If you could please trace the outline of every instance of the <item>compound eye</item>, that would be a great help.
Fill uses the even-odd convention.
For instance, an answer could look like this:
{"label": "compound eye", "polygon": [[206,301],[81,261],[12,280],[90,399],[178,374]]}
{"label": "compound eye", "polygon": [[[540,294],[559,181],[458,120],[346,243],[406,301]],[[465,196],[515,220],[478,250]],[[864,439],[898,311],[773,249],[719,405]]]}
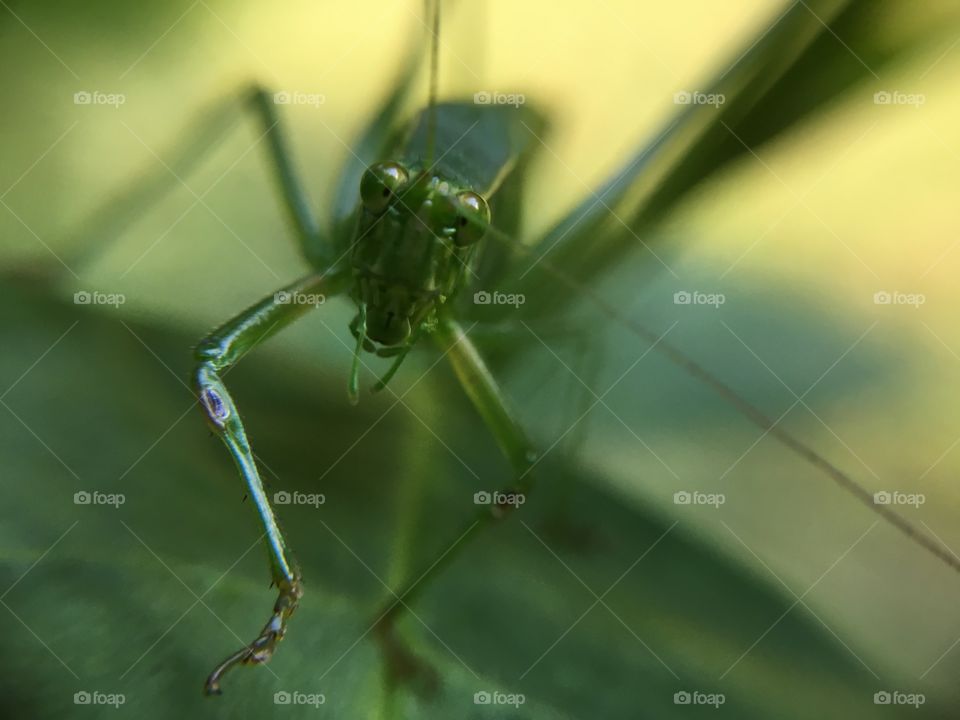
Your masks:
{"label": "compound eye", "polygon": [[409,176],[406,169],[397,163],[389,162],[375,164],[368,168],[363,174],[360,185],[360,192],[361,200],[365,208],[376,215],[384,212],[395,195],[408,181]]}
{"label": "compound eye", "polygon": [[463,247],[476,243],[482,238],[490,221],[490,212],[487,202],[479,195],[470,191],[463,191],[457,197],[457,217],[455,223],[455,230],[454,241],[458,246]]}

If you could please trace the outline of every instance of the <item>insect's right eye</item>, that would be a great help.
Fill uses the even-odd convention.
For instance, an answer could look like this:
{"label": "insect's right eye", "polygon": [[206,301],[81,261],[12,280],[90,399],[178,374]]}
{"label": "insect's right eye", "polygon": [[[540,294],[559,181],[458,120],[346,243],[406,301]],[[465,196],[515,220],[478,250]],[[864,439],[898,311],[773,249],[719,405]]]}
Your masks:
{"label": "insect's right eye", "polygon": [[456,220],[456,233],[454,237],[455,244],[460,247],[465,247],[479,241],[483,236],[490,221],[490,212],[488,204],[480,195],[471,191],[463,191],[457,197],[458,208]]}
{"label": "insect's right eye", "polygon": [[385,211],[393,196],[408,182],[408,174],[405,168],[394,162],[385,162],[371,166],[365,171],[360,184],[361,201],[366,209],[375,214],[379,214]]}

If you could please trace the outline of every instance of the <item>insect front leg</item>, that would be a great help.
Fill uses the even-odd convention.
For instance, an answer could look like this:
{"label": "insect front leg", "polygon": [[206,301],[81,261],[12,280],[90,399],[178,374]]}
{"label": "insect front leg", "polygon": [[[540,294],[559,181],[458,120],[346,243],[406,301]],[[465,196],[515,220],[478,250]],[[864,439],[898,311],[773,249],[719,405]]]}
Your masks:
{"label": "insect front leg", "polygon": [[329,267],[336,258],[336,248],[324,237],[310,208],[310,203],[300,179],[296,172],[285,132],[276,105],[276,96],[264,87],[256,86],[250,89],[248,96],[254,110],[258,116],[268,145],[268,155],[280,192],[280,198],[286,211],[288,219],[298,236],[303,253],[315,267]]}
{"label": "insect front leg", "polygon": [[[80,267],[92,262],[108,251],[110,243],[119,238],[139,219],[171,192],[185,186],[184,182],[222,143],[245,115],[257,120],[257,133],[261,138],[280,191],[280,199],[289,221],[297,235],[302,251],[315,267],[328,267],[334,249],[321,232],[309,206],[309,200],[295,169],[285,132],[277,108],[279,98],[261,86],[252,85],[237,90],[197,111],[171,144],[156,154],[151,152],[147,165],[98,206],[73,234],[75,245],[68,257],[68,265]],[[194,194],[198,204],[207,193]]]}
{"label": "insect front leg", "polygon": [[222,675],[236,665],[268,662],[285,632],[287,621],[297,607],[302,591],[300,573],[287,548],[256,465],[255,458],[237,409],[223,381],[224,373],[253,347],[323,302],[321,298],[341,292],[345,285],[343,276],[316,274],[294,283],[263,300],[216,330],[201,341],[195,352],[198,361],[194,381],[200,403],[213,430],[223,441],[234,460],[263,525],[269,553],[272,579],[279,591],[270,619],[253,642],[229,656],[210,675],[205,686],[207,694],[219,694]]}
{"label": "insect front leg", "polygon": [[[476,347],[459,324],[450,318],[441,318],[433,335],[450,360],[458,380],[494,437],[510,464],[513,474],[512,481],[502,490],[527,496],[533,483],[533,469],[537,462],[537,452]],[[396,623],[433,578],[450,565],[482,528],[506,517],[517,506],[510,504],[491,504],[483,507],[456,537],[461,538],[454,546],[407,577],[382,610],[376,625],[377,635],[392,671],[401,670],[400,677],[409,676],[411,667],[423,670],[423,663],[404,647],[395,632]]]}

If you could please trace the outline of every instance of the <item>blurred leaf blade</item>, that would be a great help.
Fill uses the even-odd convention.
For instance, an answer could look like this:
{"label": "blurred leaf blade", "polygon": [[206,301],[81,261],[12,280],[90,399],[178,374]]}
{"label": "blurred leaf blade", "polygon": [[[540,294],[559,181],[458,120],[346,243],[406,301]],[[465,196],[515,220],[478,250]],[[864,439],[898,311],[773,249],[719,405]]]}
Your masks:
{"label": "blurred leaf blade", "polygon": [[[933,14],[918,26],[904,21],[904,8],[895,0],[813,0],[788,2],[770,26],[758,33],[720,74],[695,93],[723,98],[718,104],[691,102],[691,91],[677,91],[687,96],[687,104],[607,180],[543,236],[534,257],[546,255],[553,266],[582,282],[599,276],[632,253],[642,252],[648,238],[662,252],[649,230],[670,217],[695,190],[715,178],[732,163],[751,158],[765,145],[799,128],[864,83],[882,83],[879,73],[913,56],[960,27],[960,16],[955,9]],[[570,294],[535,275],[526,285],[534,301],[552,309],[569,301]],[[523,268],[536,262],[521,261]]]}
{"label": "blurred leaf blade", "polygon": [[[30,569],[5,600],[27,626],[11,629],[4,697],[42,719],[69,710],[74,691],[125,692],[128,708],[147,718],[272,711],[274,692],[324,693],[329,709],[354,715],[368,711],[380,668],[376,644],[364,636],[391,564],[396,486],[405,475],[384,486],[394,464],[420,442],[393,423],[373,437],[377,454],[353,457],[320,485],[308,478],[326,461],[310,452],[327,388],[280,360],[255,359],[231,377],[275,486],[327,494],[321,509],[285,506],[281,518],[304,566],[309,592],[274,663],[231,676],[224,699],[202,699],[198,688],[210,663],[256,625],[269,598],[255,524],[226,456],[193,415],[156,442],[156,437],[192,400],[144,345],[178,369],[189,361],[190,336],[139,323],[130,327],[103,313],[83,312],[76,329],[7,398],[31,431],[8,412],[2,418],[8,494],[4,522],[9,552],[1,565],[8,586]],[[476,691],[522,692],[527,698],[518,715],[534,718],[583,717],[599,710],[609,717],[654,717],[673,716],[675,692],[725,693],[716,717],[806,717],[803,697],[829,698],[827,717],[871,717],[874,680],[847,648],[804,612],[785,613],[793,601],[768,577],[742,572],[678,525],[604,493],[600,482],[582,482],[583,471],[565,472],[553,464],[554,492],[566,502],[550,502],[493,531],[430,589],[403,632],[442,674],[442,691],[430,700],[417,699],[401,686],[397,700],[423,718],[471,714]],[[448,546],[454,527],[472,513],[472,489],[447,479],[457,463],[440,450],[409,466],[414,473],[430,472],[417,501],[419,518],[446,518],[418,535],[414,553],[418,565]],[[74,307],[7,283],[2,324],[21,338],[18,351],[4,354],[4,376],[14,376],[58,330],[79,319]],[[334,406],[335,425],[326,421],[321,456],[333,456],[379,412],[369,403],[351,415]],[[76,506],[73,492],[98,489],[127,496],[120,508]],[[450,429],[455,437],[471,437],[476,421],[463,412]],[[89,389],[51,414],[58,393],[80,385]],[[777,678],[777,690],[758,695],[753,683],[764,674]],[[46,504],[37,504],[32,484],[12,479],[43,478]],[[132,401],[97,409],[95,399],[103,393]],[[497,473],[497,455],[488,453],[481,474]],[[117,481],[109,481],[146,449],[151,450]],[[111,453],[96,457],[85,452],[90,446],[110,446]],[[449,397],[447,374],[435,391]],[[67,540],[42,555],[66,529]],[[101,347],[126,348],[125,353],[101,353]],[[325,388],[303,397],[303,387]],[[115,548],[92,556],[87,549]],[[328,391],[342,396],[340,382]]]}

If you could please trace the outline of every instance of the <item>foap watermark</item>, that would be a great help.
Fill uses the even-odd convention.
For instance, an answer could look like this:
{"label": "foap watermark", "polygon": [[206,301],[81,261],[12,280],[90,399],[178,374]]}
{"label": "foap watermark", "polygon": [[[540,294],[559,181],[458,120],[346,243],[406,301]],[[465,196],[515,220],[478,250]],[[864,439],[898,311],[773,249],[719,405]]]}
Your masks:
{"label": "foap watermark", "polygon": [[326,102],[326,95],[318,93],[310,93],[298,91],[280,91],[273,94],[273,103],[280,105],[306,105],[311,107],[318,108]]}
{"label": "foap watermark", "polygon": [[297,291],[279,291],[274,294],[274,299],[277,304],[310,305],[318,306],[324,304],[326,299],[325,295],[312,293],[304,293]]}
{"label": "foap watermark", "polygon": [[926,496],[921,493],[907,493],[899,491],[880,491],[873,494],[873,500],[875,505],[897,505],[901,506],[905,505],[917,508],[926,503]]}
{"label": "foap watermark", "polygon": [[918,108],[926,103],[926,97],[924,94],[916,93],[908,93],[900,91],[884,91],[874,92],[873,99],[874,104],[879,105],[906,105]]}
{"label": "foap watermark", "polygon": [[908,293],[897,291],[876,291],[873,296],[873,303],[879,305],[903,305],[912,306],[917,309],[926,302],[926,295],[919,293]]}
{"label": "foap watermark", "polygon": [[325,504],[325,495],[321,493],[304,493],[296,491],[292,492],[284,491],[279,491],[274,493],[274,503],[278,505],[308,505],[318,509],[320,505]]}
{"label": "foap watermark", "polygon": [[474,104],[481,105],[511,105],[515,107],[525,104],[525,95],[521,93],[507,93],[499,92],[479,91],[473,95]]}
{"label": "foap watermark", "polygon": [[726,498],[724,494],[720,493],[707,493],[699,491],[676,491],[673,496],[673,502],[677,505],[687,505],[710,506],[717,508],[726,503]]}
{"label": "foap watermark", "polygon": [[724,104],[726,100],[725,95],[720,93],[706,93],[698,91],[679,91],[673,94],[673,103],[679,105],[710,105],[716,107]]}
{"label": "foap watermark", "polygon": [[509,705],[518,708],[525,703],[525,695],[521,693],[505,693],[497,691],[479,691],[473,694],[473,701],[475,705]]}
{"label": "foap watermark", "polygon": [[73,94],[73,101],[75,105],[104,105],[118,108],[126,102],[126,95],[121,93],[108,93],[96,91],[78,91]]}
{"label": "foap watermark", "polygon": [[497,291],[490,292],[482,290],[474,293],[474,304],[481,305],[512,305],[517,308],[525,303],[525,295],[521,293],[505,293]]}
{"label": "foap watermark", "polygon": [[109,505],[117,508],[125,503],[125,495],[121,493],[105,493],[98,491],[79,491],[74,494],[73,499],[74,504],[79,505]]}
{"label": "foap watermark", "polygon": [[674,705],[694,705],[711,706],[717,709],[726,702],[724,693],[707,693],[695,690],[693,691],[679,691],[674,694],[673,699]]}
{"label": "foap watermark", "polygon": [[73,699],[74,705],[88,705],[111,706],[117,709],[124,704],[126,699],[124,694],[120,693],[106,693],[94,690],[95,691],[79,691],[74,694]]}
{"label": "foap watermark", "polygon": [[298,691],[279,691],[274,694],[274,704],[281,705],[311,706],[317,708],[326,703],[326,698],[324,694],[320,693],[306,693]]}
{"label": "foap watermark", "polygon": [[473,498],[474,504],[481,505],[510,506],[518,508],[525,503],[526,499],[524,494],[519,492],[485,491],[474,492]]}
{"label": "foap watermark", "polygon": [[92,291],[82,290],[74,293],[74,304],[81,305],[109,305],[116,308],[125,303],[127,299],[123,293],[106,293],[98,291]]}
{"label": "foap watermark", "polygon": [[717,308],[721,305],[725,304],[726,298],[724,294],[720,293],[708,293],[697,291],[688,291],[683,290],[673,293],[673,302],[677,305],[687,305],[710,306]]}
{"label": "foap watermark", "polygon": [[893,690],[895,691],[879,691],[874,694],[874,704],[879,705],[890,705],[911,706],[918,708],[925,703],[925,695],[921,693],[909,693]]}

